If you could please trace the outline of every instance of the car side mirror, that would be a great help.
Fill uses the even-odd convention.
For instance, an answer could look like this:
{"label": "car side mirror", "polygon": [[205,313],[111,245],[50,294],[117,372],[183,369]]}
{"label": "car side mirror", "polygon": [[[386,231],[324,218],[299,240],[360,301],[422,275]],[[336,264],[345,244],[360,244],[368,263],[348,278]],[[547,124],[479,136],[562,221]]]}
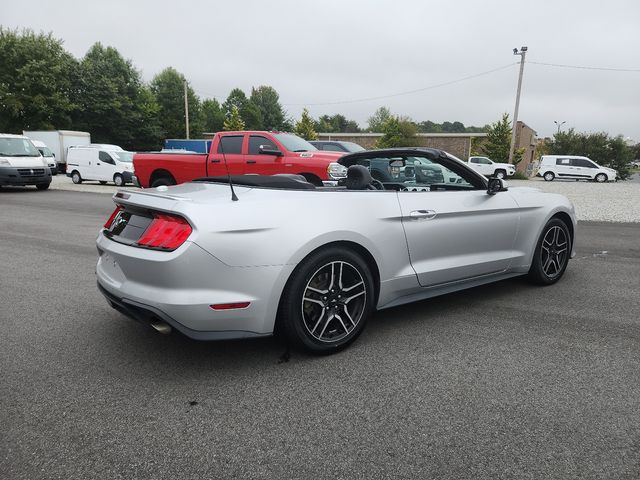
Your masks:
{"label": "car side mirror", "polygon": [[490,178],[488,182],[487,194],[492,195],[494,195],[499,192],[508,190],[504,183],[502,179],[496,178]]}
{"label": "car side mirror", "polygon": [[275,147],[267,145],[260,145],[259,148],[259,154],[269,155],[282,156],[283,156],[283,153]]}

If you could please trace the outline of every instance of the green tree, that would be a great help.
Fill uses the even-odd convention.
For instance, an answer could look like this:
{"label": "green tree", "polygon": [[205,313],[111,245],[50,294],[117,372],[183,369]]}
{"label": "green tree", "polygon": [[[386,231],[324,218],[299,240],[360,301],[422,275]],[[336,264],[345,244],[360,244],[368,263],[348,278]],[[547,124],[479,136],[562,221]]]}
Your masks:
{"label": "green tree", "polygon": [[406,117],[390,116],[385,122],[382,128],[382,133],[384,134],[376,143],[376,148],[388,148],[414,146],[416,137],[417,129],[416,124]]}
{"label": "green tree", "polygon": [[259,112],[262,123],[261,129],[269,130],[283,130],[286,125],[286,115],[279,101],[279,96],[275,89],[269,86],[260,86],[256,88],[252,88],[252,90],[249,102],[255,106]]}
{"label": "green tree", "polygon": [[78,108],[73,117],[74,127],[91,133],[93,142],[102,143],[115,143],[126,149],[135,149],[159,145],[161,133],[157,119],[159,107],[153,96],[143,84],[138,73],[129,60],[125,60],[114,47],[103,47],[100,43],[96,43],[89,50],[80,63],[75,85]]}
{"label": "green tree", "polygon": [[239,108],[235,105],[231,105],[231,112],[229,116],[224,121],[224,130],[229,131],[240,131],[245,130],[245,124],[240,115]]}
{"label": "green tree", "polygon": [[502,119],[490,125],[485,141],[481,144],[480,149],[481,153],[487,156],[497,162],[508,162],[512,131],[508,113],[504,113],[501,118]]}
{"label": "green tree", "polygon": [[[165,138],[186,138],[184,92],[185,76],[171,67],[167,67],[153,78],[151,85],[151,89],[159,106],[159,122]],[[191,138],[199,137],[203,131],[203,118],[200,100],[187,81],[187,95],[189,111],[189,132]]]}
{"label": "green tree", "polygon": [[316,140],[318,136],[314,128],[314,122],[306,108],[304,108],[302,113],[301,118],[295,125],[294,132],[301,137],[307,140]]}
{"label": "green tree", "polygon": [[71,127],[71,116],[76,108],[73,91],[73,82],[78,66],[77,61],[65,51],[60,40],[53,38],[51,34],[36,34],[28,29],[20,33],[0,27],[0,131],[18,133],[23,130],[50,129],[63,129]]}
{"label": "green tree", "polygon": [[386,107],[382,106],[377,109],[374,113],[368,120],[368,131],[373,132],[382,132],[386,122],[391,116],[390,110]]}
{"label": "green tree", "polygon": [[585,156],[593,160],[599,164],[617,170],[619,175],[618,178],[623,180],[629,177],[629,163],[633,158],[633,149],[627,145],[622,136],[611,137],[606,133],[602,132],[596,133],[578,133],[572,128],[564,132],[556,133],[552,139],[546,142],[546,147],[550,155],[574,155]]}
{"label": "green tree", "polygon": [[202,102],[203,129],[207,132],[217,132],[223,130],[224,126],[225,116],[223,109],[216,99],[207,99]]}
{"label": "green tree", "polygon": [[238,110],[239,114],[247,129],[252,130],[264,130],[262,116],[258,108],[246,95],[240,88],[234,88],[230,93],[227,99],[222,106],[224,112],[227,119],[230,118],[234,105]]}

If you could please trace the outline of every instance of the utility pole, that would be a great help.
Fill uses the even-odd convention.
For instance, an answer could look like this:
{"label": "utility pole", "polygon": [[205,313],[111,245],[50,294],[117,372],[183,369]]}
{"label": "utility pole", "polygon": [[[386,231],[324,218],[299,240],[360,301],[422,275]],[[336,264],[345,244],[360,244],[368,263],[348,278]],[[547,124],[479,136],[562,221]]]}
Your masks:
{"label": "utility pole", "polygon": [[514,115],[513,119],[512,136],[509,153],[508,163],[513,163],[513,157],[515,148],[516,132],[518,117],[519,105],[524,66],[526,53],[529,47],[522,46],[519,52],[517,48],[513,48],[513,54],[521,56],[519,76],[518,82],[516,99]]}
{"label": "utility pole", "polygon": [[184,84],[184,91],[185,113],[185,121],[186,135],[186,139],[190,139],[189,132],[189,122],[188,101],[188,95],[187,82],[185,79]]}
{"label": "utility pole", "polygon": [[557,126],[557,134],[561,133],[560,132],[561,126],[567,122],[565,121],[559,122],[554,120],[554,122]]}

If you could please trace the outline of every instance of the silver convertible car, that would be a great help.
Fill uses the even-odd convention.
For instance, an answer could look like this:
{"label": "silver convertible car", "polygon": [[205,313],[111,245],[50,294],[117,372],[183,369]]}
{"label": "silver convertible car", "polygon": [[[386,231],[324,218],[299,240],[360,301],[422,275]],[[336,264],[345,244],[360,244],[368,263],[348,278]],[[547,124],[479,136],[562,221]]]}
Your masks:
{"label": "silver convertible car", "polygon": [[[113,196],[117,207],[98,235],[97,285],[113,308],[166,334],[174,328],[191,338],[207,340],[266,336],[282,331],[292,346],[316,353],[329,353],[345,347],[360,335],[371,312],[525,274],[536,284],[548,285],[560,280],[572,255],[576,223],[573,206],[567,198],[528,187],[508,188],[501,179],[483,177],[460,160],[440,150],[407,148],[359,152],[345,156],[339,161],[348,171],[337,186],[316,187],[297,175],[212,177],[172,187],[164,186],[146,190],[121,190]],[[384,181],[373,179],[371,169],[384,172]]]}

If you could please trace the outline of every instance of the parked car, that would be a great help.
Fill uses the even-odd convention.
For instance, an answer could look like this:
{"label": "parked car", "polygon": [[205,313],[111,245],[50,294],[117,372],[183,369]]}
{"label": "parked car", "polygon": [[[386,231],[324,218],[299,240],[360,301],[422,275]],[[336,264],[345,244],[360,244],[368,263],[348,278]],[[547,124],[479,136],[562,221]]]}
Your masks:
{"label": "parked car", "polygon": [[501,163],[495,162],[487,157],[477,156],[473,156],[468,159],[469,166],[486,177],[506,178],[508,176],[513,176],[516,170],[514,165],[507,163]]}
{"label": "parked car", "polygon": [[[150,191],[118,191],[113,198],[117,206],[96,239],[99,256],[96,271],[99,288],[113,309],[168,334],[173,328],[192,338],[204,340],[269,336],[278,328],[293,346],[316,353],[329,353],[345,347],[359,336],[369,316],[375,311],[524,274],[535,283],[547,285],[557,282],[562,276],[574,251],[575,214],[571,202],[563,196],[524,187],[507,189],[502,179],[487,179],[460,160],[437,149],[392,149],[349,154],[338,161],[349,170],[340,187],[317,187],[299,175],[239,175],[204,178],[177,186],[161,186]],[[458,176],[462,181],[417,184],[415,180],[375,181],[366,165],[383,164],[399,171],[416,157]]]}
{"label": "parked car", "polygon": [[25,136],[8,134],[0,134],[0,187],[4,185],[22,186],[31,185],[35,185],[38,190],[45,190],[49,188],[51,181],[51,172],[45,160],[29,138]]}
{"label": "parked car", "polygon": [[316,140],[308,142],[320,150],[329,151],[333,151],[351,153],[365,150],[363,147],[353,142],[342,141],[324,140]]}
{"label": "parked car", "polygon": [[611,168],[603,167],[586,157],[580,156],[558,155],[545,155],[541,157],[537,175],[542,177],[547,181],[552,181],[556,178],[560,178],[595,181],[599,183],[616,180],[617,175],[617,171]]}
{"label": "parked car", "polygon": [[67,174],[75,184],[79,184],[86,180],[99,181],[104,184],[112,180],[118,187],[132,182],[133,172],[133,152],[124,151],[120,146],[101,144],[93,144],[85,147],[70,147],[67,156],[68,169]]}
{"label": "parked car", "polygon": [[32,140],[33,145],[36,147],[46,162],[50,170],[52,175],[57,175],[57,166],[55,156],[51,150],[47,146],[44,142],[36,140]]}
{"label": "parked car", "polygon": [[293,134],[281,132],[249,131],[216,132],[209,154],[181,153],[139,153],[134,156],[135,182],[143,188],[180,184],[200,177],[225,175],[250,174],[272,175],[277,174],[299,174],[314,184],[320,186],[324,183],[333,184],[346,175],[346,169],[336,162],[343,154],[336,152],[322,152],[305,140]]}

